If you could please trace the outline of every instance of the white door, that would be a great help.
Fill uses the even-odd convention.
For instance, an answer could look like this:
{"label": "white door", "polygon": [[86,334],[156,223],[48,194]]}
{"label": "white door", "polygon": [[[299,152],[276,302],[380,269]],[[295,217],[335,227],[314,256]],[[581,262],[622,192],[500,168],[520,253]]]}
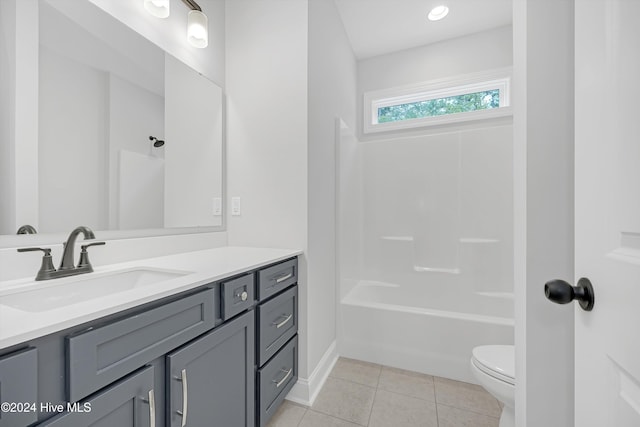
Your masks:
{"label": "white door", "polygon": [[591,312],[584,311],[576,303],[575,388],[575,427],[640,427],[640,0],[575,0],[575,6],[575,91],[575,173],[576,196],[575,213],[575,272],[577,276],[589,278],[595,290],[595,304]]}

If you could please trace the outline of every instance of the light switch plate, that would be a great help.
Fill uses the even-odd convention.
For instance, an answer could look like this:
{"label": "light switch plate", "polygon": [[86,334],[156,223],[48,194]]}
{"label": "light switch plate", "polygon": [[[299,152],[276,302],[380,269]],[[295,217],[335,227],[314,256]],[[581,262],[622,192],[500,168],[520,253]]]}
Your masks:
{"label": "light switch plate", "polygon": [[232,201],[231,212],[232,216],[240,216],[241,214],[241,198],[239,197],[232,197]]}
{"label": "light switch plate", "polygon": [[213,200],[213,215],[216,216],[221,216],[222,214],[222,199],[219,197],[214,197]]}

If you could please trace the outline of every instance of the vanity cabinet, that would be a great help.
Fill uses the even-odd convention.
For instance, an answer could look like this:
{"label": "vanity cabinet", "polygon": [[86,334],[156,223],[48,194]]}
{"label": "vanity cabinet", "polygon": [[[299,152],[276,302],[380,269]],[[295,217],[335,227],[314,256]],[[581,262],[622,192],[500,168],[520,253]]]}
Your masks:
{"label": "vanity cabinet", "polygon": [[11,347],[0,350],[0,401],[31,402],[38,406],[35,412],[0,413],[0,427],[134,427],[173,427],[218,425],[226,427],[264,427],[297,380],[297,259],[291,259],[261,268],[251,270],[177,294]]}

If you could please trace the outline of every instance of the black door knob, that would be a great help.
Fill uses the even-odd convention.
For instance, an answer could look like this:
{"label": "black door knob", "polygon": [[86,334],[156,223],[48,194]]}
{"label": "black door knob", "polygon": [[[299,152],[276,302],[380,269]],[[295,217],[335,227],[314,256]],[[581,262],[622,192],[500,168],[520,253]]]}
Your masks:
{"label": "black door knob", "polygon": [[594,304],[594,292],[591,282],[586,278],[581,278],[578,282],[577,286],[572,286],[565,281],[557,279],[550,281],[545,284],[545,296],[551,301],[560,304],[566,304],[574,300],[578,301],[582,309],[586,311],[592,311]]}

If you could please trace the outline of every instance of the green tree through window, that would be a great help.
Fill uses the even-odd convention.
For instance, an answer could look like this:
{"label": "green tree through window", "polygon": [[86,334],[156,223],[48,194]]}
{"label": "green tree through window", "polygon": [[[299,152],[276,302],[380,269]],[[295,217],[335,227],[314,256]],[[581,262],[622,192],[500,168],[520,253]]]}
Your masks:
{"label": "green tree through window", "polygon": [[495,89],[486,91],[416,102],[382,107],[378,109],[378,123],[382,123],[415,119],[419,118],[452,114],[480,110],[496,108],[500,108],[500,89]]}

